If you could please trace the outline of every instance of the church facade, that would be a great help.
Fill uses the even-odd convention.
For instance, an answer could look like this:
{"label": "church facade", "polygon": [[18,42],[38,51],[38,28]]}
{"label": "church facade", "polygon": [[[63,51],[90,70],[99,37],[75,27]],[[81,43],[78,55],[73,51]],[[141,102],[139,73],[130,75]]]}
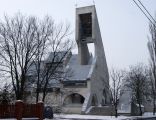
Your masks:
{"label": "church facade", "polygon": [[[95,6],[88,6],[86,7],[76,8],[76,23],[75,38],[78,48],[78,54],[67,54],[66,59],[63,61],[66,61],[66,65],[64,66],[66,70],[70,69],[72,71],[72,75],[69,75],[67,79],[62,80],[62,82],[58,83],[56,88],[56,86],[50,86],[56,89],[51,92],[49,92],[45,100],[45,104],[48,105],[52,106],[54,108],[61,108],[61,112],[68,113],[70,113],[89,114],[91,110],[94,107],[109,106],[111,103],[111,94],[109,88],[109,77],[107,65],[101,35],[97,16]],[[94,55],[90,54],[88,46],[89,44],[93,44],[95,48]],[[29,97],[28,101],[32,101],[34,97],[30,96]]]}

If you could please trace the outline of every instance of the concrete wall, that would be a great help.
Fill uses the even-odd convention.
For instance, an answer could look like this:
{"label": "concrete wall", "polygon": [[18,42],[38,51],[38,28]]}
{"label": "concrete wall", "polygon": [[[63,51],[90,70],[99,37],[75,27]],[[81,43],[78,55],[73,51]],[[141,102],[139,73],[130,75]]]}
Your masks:
{"label": "concrete wall", "polygon": [[92,106],[91,109],[85,114],[94,115],[100,115],[109,116],[113,116],[115,114],[114,107],[112,106],[104,106],[100,107]]}
{"label": "concrete wall", "polygon": [[81,114],[82,107],[64,107],[62,108],[63,112],[63,113],[74,114]]}

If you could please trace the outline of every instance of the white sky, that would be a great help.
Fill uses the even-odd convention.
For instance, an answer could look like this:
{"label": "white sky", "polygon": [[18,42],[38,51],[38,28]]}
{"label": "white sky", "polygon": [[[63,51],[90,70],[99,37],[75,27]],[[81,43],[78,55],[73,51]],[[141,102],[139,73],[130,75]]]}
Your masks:
{"label": "white sky", "polygon": [[[95,1],[101,32],[108,66],[110,68],[113,66],[121,68],[125,68],[131,65],[135,64],[139,62],[148,63],[149,55],[148,56],[147,41],[148,41],[147,36],[149,33],[148,25],[149,21],[145,17],[135,5],[132,0],[94,0]],[[93,0],[0,0],[0,18],[3,18],[3,14],[13,15],[18,12],[27,15],[34,15],[41,18],[46,15],[52,16],[54,20],[59,22],[66,21],[70,23],[73,31],[75,28],[75,5],[77,1],[77,6],[91,5],[93,4]],[[142,2],[147,8],[153,16],[156,9],[156,0],[141,0]],[[73,39],[75,34],[73,33]]]}

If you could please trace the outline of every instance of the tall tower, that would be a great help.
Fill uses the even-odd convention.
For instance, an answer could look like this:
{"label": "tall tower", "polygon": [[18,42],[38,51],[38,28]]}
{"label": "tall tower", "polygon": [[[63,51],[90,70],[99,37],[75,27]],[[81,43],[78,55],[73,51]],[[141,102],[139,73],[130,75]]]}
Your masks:
{"label": "tall tower", "polygon": [[[105,56],[103,44],[101,36],[101,34],[97,17],[95,6],[86,6],[88,7],[84,7],[78,8],[76,10],[76,40],[78,47],[79,61],[81,65],[87,65],[89,60],[89,55],[88,44],[90,43],[94,43],[95,50],[95,54],[96,64],[98,65],[98,69],[100,69],[100,70],[108,75],[108,70]],[[109,82],[108,80],[107,82]]]}
{"label": "tall tower", "polygon": [[[108,70],[107,67],[105,55],[102,40],[98,22],[95,6],[86,6],[88,7],[84,7],[78,8],[76,10],[76,36],[75,36],[78,47],[78,55],[72,55],[70,59],[68,65],[68,69],[72,70],[72,75],[66,80],[63,81],[64,86],[63,87],[66,91],[72,91],[72,93],[68,93],[68,92],[62,98],[65,113],[67,111],[71,113],[78,113],[89,114],[87,113],[93,105],[95,109],[99,106],[106,105],[110,104],[109,80]],[[95,55],[92,57],[89,52],[88,48],[88,44],[90,44],[90,43],[94,44],[95,50]],[[105,111],[109,111],[111,110],[107,110],[108,108],[107,106]],[[72,106],[73,107],[68,107],[68,105]],[[79,106],[75,105],[79,104]]]}
{"label": "tall tower", "polygon": [[81,7],[76,9],[76,40],[78,47],[78,51],[79,61],[81,65],[88,65],[89,63],[88,64],[90,57],[88,48],[88,44],[91,43],[93,43],[95,48],[95,53],[92,64],[90,75],[88,78],[91,82],[90,81],[91,85],[90,92],[91,90],[90,100],[91,98],[90,104],[88,101],[88,104],[92,105],[92,101],[94,98],[95,95],[97,99],[97,105],[105,104],[110,103],[109,81],[109,77],[107,65],[105,56],[103,44],[101,36],[101,34],[97,17],[95,6],[93,5],[94,6]]}

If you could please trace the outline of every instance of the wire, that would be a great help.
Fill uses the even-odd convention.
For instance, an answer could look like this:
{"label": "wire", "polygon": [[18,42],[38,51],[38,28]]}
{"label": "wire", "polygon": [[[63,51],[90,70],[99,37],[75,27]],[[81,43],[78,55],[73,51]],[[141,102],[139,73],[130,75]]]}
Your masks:
{"label": "wire", "polygon": [[150,22],[154,25],[155,25],[153,22],[142,9],[135,0],[133,0],[133,1],[142,12]]}
{"label": "wire", "polygon": [[156,21],[146,8],[140,0],[138,0],[141,5],[149,15],[153,20],[156,24]]}

